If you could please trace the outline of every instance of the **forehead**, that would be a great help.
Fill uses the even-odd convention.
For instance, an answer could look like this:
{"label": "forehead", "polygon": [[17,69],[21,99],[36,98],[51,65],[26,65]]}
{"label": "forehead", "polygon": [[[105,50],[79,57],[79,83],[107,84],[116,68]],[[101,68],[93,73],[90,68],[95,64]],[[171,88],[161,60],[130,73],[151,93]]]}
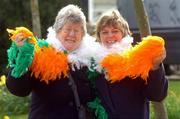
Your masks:
{"label": "forehead", "polygon": [[104,25],[106,26],[102,26],[101,29],[102,30],[117,29],[118,29],[118,27],[114,25]]}
{"label": "forehead", "polygon": [[63,27],[70,27],[75,28],[73,27],[71,26],[82,27],[82,23],[80,22],[72,22],[68,21],[70,22],[66,22]]}

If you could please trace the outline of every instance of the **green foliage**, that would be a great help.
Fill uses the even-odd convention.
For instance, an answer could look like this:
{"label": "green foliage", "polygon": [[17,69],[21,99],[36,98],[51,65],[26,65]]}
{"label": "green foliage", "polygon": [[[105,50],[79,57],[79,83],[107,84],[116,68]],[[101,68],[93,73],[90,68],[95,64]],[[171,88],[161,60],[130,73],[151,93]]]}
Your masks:
{"label": "green foliage", "polygon": [[24,114],[28,113],[29,99],[29,97],[18,97],[11,94],[8,91],[5,85],[4,86],[0,86],[0,109],[1,115],[9,115],[9,116],[11,115]]}
{"label": "green foliage", "polygon": [[8,35],[6,31],[7,28],[13,28],[17,26],[24,26],[30,28],[31,24],[31,15],[30,10],[29,1],[15,0],[1,0],[0,9],[1,7],[0,14],[0,57],[1,55],[0,62],[0,74],[6,73],[4,69],[6,68],[7,62],[7,55],[6,51],[7,49],[10,45],[10,40],[8,40]]}
{"label": "green foliage", "polygon": [[179,114],[180,110],[180,81],[171,81],[169,85],[169,90],[167,98],[165,101],[165,105],[167,108],[168,115],[169,119],[180,119],[180,112]]}
{"label": "green foliage", "polygon": [[[165,100],[164,103],[167,111],[168,117],[168,119],[180,119],[180,112],[179,114],[180,110],[180,99],[179,101],[180,97],[180,81],[170,81],[169,84],[169,88],[168,95]],[[151,107],[151,112],[150,116],[151,114],[151,119],[155,119],[154,114],[154,112]]]}
{"label": "green foliage", "polygon": [[[24,115],[8,115],[9,119],[28,119],[28,115],[26,114],[22,114]],[[6,115],[4,114],[0,114],[0,119],[4,119],[2,118]]]}

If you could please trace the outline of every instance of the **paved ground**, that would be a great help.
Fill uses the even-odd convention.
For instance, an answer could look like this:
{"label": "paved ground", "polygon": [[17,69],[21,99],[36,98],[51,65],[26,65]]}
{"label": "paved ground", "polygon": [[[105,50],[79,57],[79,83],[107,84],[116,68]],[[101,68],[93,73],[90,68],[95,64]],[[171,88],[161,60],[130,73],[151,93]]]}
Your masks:
{"label": "paved ground", "polygon": [[172,80],[176,80],[180,81],[180,75],[178,74],[172,74],[174,75],[167,76],[166,75],[167,79]]}

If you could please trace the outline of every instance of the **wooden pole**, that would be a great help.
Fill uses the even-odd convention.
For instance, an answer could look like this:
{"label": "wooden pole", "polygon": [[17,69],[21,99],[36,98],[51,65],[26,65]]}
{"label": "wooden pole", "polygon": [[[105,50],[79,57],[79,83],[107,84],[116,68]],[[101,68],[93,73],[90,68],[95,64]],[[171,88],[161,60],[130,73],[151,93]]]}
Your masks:
{"label": "wooden pole", "polygon": [[[132,0],[134,1],[134,5],[136,14],[137,22],[138,20],[138,25],[140,32],[141,38],[144,37],[149,36],[147,35],[151,35],[151,31],[149,22],[147,13],[144,5],[142,0]],[[155,116],[156,119],[168,119],[167,112],[165,107],[163,101],[159,102],[151,102],[152,106],[154,110]]]}
{"label": "wooden pole", "polygon": [[39,9],[38,0],[30,0],[31,6],[32,20],[32,22],[33,32],[36,36],[41,37],[41,27],[40,20]]}

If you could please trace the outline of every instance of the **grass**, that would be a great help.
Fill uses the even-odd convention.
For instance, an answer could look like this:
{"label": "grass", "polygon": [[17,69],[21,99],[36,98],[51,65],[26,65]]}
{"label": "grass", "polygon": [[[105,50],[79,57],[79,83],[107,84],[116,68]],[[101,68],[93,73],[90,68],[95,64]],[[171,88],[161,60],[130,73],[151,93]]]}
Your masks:
{"label": "grass", "polygon": [[[9,119],[28,119],[27,114],[24,114],[20,115],[8,115],[9,117]],[[0,117],[0,119],[3,119],[4,116],[6,116],[1,114]],[[8,118],[7,117],[7,119],[8,119]]]}
{"label": "grass", "polygon": [[169,86],[168,96],[167,97],[165,101],[165,105],[167,108],[168,115],[169,119],[180,119],[180,81],[170,81]]}
{"label": "grass", "polygon": [[[168,119],[180,119],[180,112],[179,114],[180,110],[180,81],[169,81],[168,94],[168,95],[164,101],[164,104],[166,108],[168,116]],[[154,112],[152,108],[151,109],[151,118],[149,119],[155,119],[154,114]]]}

